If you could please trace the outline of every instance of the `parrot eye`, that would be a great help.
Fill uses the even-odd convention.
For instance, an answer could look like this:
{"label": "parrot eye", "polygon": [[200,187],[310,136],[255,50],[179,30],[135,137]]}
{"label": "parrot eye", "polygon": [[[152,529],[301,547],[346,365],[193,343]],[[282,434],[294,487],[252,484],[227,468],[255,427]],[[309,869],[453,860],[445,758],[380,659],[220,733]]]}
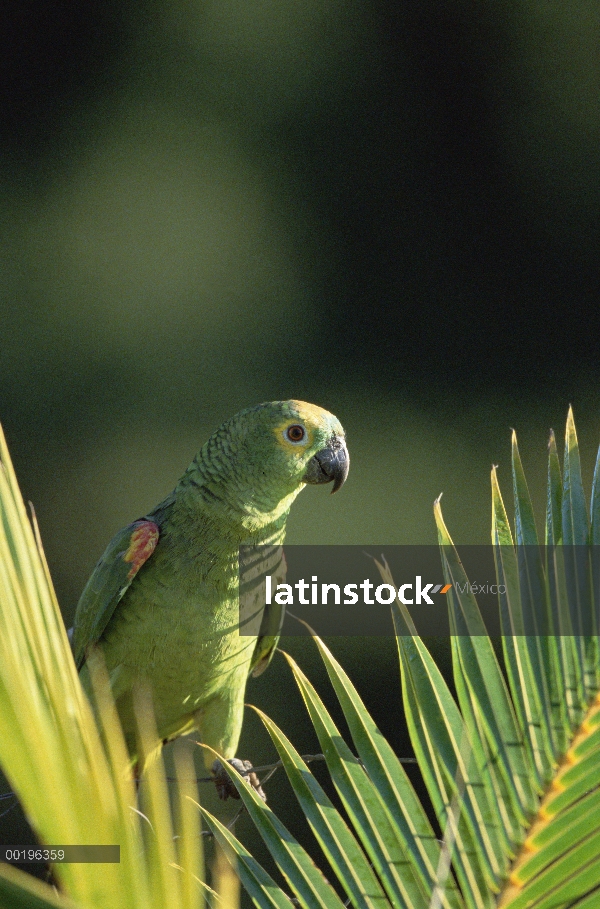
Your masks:
{"label": "parrot eye", "polygon": [[296,444],[304,440],[306,434],[305,430],[303,426],[298,424],[293,424],[287,428],[285,434],[287,439],[291,442]]}

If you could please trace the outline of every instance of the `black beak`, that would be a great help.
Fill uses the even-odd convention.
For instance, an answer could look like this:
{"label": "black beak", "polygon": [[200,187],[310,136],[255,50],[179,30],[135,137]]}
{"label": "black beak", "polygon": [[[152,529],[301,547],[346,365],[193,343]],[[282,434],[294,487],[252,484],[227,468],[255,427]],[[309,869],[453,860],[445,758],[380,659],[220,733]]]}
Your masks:
{"label": "black beak", "polygon": [[303,479],[306,484],[317,484],[333,482],[332,494],[339,490],[346,480],[349,469],[349,455],[343,439],[334,435],[331,439],[327,447],[316,453],[309,461]]}

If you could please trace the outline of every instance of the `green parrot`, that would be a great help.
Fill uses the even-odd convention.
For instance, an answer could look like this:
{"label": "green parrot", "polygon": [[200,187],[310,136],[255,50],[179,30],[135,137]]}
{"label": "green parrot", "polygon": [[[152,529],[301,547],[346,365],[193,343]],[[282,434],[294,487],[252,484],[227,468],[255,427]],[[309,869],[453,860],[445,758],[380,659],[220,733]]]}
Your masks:
{"label": "green parrot", "polygon": [[91,695],[90,675],[85,661],[91,646],[100,645],[128,747],[135,760],[136,730],[131,691],[139,681],[151,688],[159,738],[164,743],[196,728],[203,742],[230,760],[235,756],[242,725],[245,688],[249,674],[258,675],[267,667],[277,644],[282,615],[272,611],[282,607],[267,606],[253,636],[239,634],[239,546],[271,544],[279,553],[291,505],[306,484],[332,483],[335,493],[348,477],[349,461],[343,429],[336,417],[315,405],[292,400],[265,403],[242,411],[220,426],[198,453],[172,493],[147,515],[117,533],[94,569],[77,605],[72,636],[73,652],[84,690]]}

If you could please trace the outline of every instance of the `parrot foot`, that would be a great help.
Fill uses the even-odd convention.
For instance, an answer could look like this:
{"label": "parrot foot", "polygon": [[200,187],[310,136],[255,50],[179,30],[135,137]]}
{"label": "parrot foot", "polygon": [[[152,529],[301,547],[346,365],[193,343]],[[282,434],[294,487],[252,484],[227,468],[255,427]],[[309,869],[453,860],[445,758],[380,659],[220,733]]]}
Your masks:
{"label": "parrot foot", "polygon": [[[239,800],[240,796],[234,784],[222,764],[219,760],[215,760],[211,769],[219,798],[226,800],[229,796]],[[239,773],[243,775],[248,783],[257,793],[266,803],[266,796],[250,761],[243,761],[234,757],[228,761]]]}

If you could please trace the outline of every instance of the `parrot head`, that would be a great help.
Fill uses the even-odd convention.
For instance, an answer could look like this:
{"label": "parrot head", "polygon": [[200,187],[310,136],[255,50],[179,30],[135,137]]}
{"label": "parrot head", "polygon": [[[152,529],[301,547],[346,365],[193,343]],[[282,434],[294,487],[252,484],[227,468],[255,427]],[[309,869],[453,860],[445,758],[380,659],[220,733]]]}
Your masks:
{"label": "parrot head", "polygon": [[345,482],[350,466],[343,428],[336,417],[322,408],[302,401],[290,400],[264,403],[240,412],[226,422],[213,434],[197,457],[204,467],[205,484],[216,494],[248,512],[271,512],[289,508],[292,501],[306,484],[333,484],[331,492],[336,492]]}
{"label": "parrot head", "polygon": [[332,492],[336,492],[345,482],[349,468],[349,457],[345,443],[344,430],[335,416],[321,408],[305,402],[291,400],[262,405],[258,413],[264,419],[267,456],[273,475],[280,477],[282,482],[291,485],[333,483]]}

